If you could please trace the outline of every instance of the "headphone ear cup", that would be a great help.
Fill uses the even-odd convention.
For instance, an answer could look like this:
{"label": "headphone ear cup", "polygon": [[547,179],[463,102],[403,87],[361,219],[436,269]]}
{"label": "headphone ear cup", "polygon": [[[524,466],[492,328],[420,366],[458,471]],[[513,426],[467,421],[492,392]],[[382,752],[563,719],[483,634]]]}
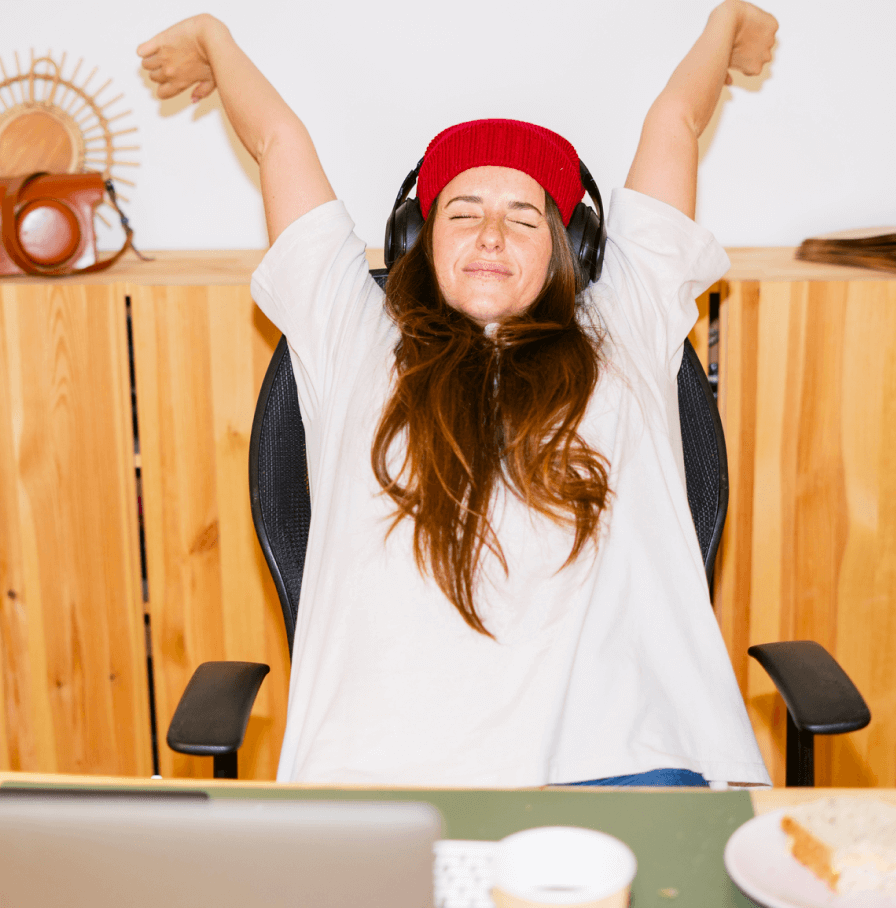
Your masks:
{"label": "headphone ear cup", "polygon": [[390,270],[398,259],[408,251],[415,243],[423,228],[424,222],[418,199],[414,198],[403,201],[392,213],[387,221],[384,248],[384,263],[386,268]]}
{"label": "headphone ear cup", "polygon": [[604,246],[606,238],[601,219],[595,210],[583,202],[578,202],[567,228],[567,233],[574,256],[577,260],[585,280],[586,284],[598,280],[602,266]]}

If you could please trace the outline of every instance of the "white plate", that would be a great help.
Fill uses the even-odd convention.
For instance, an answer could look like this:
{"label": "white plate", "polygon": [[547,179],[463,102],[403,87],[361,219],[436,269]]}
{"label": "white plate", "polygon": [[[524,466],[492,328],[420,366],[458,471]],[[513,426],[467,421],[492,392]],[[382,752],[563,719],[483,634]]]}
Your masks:
{"label": "white plate", "polygon": [[747,896],[766,908],[896,908],[896,897],[870,892],[859,892],[846,895],[835,895],[828,886],[792,857],[787,844],[787,838],[780,826],[784,808],[756,817],[739,827],[728,841],[724,854],[724,862],[731,879]]}

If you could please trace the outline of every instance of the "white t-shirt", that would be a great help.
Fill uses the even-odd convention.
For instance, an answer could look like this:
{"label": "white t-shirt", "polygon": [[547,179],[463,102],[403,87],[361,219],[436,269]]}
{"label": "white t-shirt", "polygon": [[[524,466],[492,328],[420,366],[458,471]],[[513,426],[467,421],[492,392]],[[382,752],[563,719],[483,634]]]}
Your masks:
{"label": "white t-shirt", "polygon": [[279,237],[252,278],[253,298],[288,338],[305,426],[312,514],[293,655],[288,716],[278,775],[279,781],[424,786],[518,787],[580,781],[669,767],[692,769],[712,781],[770,784],[711,605],[701,556],[688,505],[681,452],[676,380],[684,339],[696,319],[695,298],[728,270],[728,257],[708,232],[664,203],[628,190],[614,192],[608,215],[608,240],[602,278],[585,292],[607,336],[603,371],[579,433],[609,459],[612,502],[597,546],[558,573],[571,548],[571,533],[528,511],[514,495],[498,493],[491,519],[508,562],[509,578],[487,554],[476,608],[496,640],[472,631],[432,580],[421,575],[412,556],[412,525],[405,520],[385,539],[394,509],[371,472],[371,442],[389,392],[397,330],[383,310],[383,295],[369,274],[364,248],[341,201],[328,202],[301,217]]}

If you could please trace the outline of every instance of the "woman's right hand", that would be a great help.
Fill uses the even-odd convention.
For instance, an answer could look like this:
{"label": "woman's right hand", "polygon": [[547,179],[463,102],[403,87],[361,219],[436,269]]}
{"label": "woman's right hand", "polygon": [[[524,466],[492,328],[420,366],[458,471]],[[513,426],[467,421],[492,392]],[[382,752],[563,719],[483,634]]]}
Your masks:
{"label": "woman's right hand", "polygon": [[222,22],[207,14],[202,14],[177,23],[139,46],[136,51],[142,59],[142,65],[152,81],[158,84],[157,94],[160,99],[168,99],[193,86],[192,100],[196,102],[210,95],[217,85],[206,48],[206,43],[216,29],[226,29]]}
{"label": "woman's right hand", "polygon": [[192,99],[197,102],[217,89],[225,113],[241,142],[259,166],[261,187],[270,242],[274,242],[284,229],[309,210],[335,198],[305,126],[261,72],[236,43],[228,28],[214,17],[204,14],[183,21],[165,30],[136,49],[152,81],[158,85],[158,98],[168,99],[192,87]]}

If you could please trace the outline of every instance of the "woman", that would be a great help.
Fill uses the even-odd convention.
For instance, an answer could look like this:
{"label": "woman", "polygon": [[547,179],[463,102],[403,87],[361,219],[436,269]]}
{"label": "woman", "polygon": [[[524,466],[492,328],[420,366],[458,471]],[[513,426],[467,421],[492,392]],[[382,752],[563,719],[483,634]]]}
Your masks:
{"label": "woman", "polygon": [[253,297],[289,340],[305,427],[314,514],[305,566],[279,780],[321,783],[490,786],[561,784],[769,783],[712,610],[686,495],[679,440],[676,378],[684,340],[696,317],[695,297],[727,271],[727,257],[712,237],[694,223],[698,140],[733,69],[756,74],[770,57],[777,22],[747,2],[725,0],[649,111],[625,189],[613,194],[602,278],[585,289],[563,230],[582,194],[577,155],[567,141],[542,127],[500,119],[459,124],[436,136],[427,151],[416,188],[424,224],[419,241],[392,269],[385,298],[369,275],[362,243],[324,173],[306,129],[217,21],[204,15],[176,25],[137,49],[164,99],[193,86],[194,101],[218,88],[227,116],[259,167],[271,248],[252,280]]}

